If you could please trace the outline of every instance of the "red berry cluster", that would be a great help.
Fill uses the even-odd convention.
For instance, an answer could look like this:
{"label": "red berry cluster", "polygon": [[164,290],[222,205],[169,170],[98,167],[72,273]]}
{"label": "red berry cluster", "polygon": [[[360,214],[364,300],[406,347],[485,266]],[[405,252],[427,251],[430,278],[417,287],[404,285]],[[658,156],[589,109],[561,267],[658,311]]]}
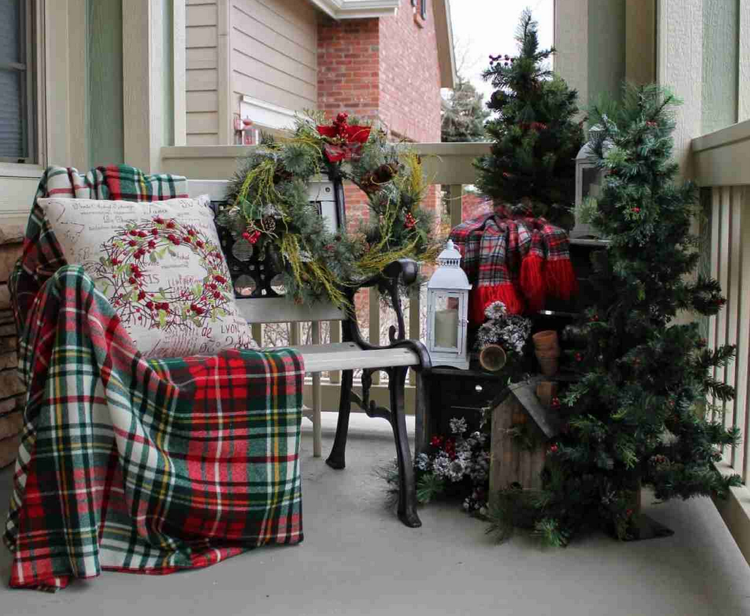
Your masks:
{"label": "red berry cluster", "polygon": [[456,444],[454,439],[450,438],[446,439],[446,437],[434,435],[430,441],[430,445],[446,452],[446,453],[450,458],[452,460],[456,458]]}
{"label": "red berry cluster", "polygon": [[555,444],[554,444],[550,446],[548,450],[548,453],[553,455],[557,453],[559,449],[557,445]]}
{"label": "red berry cluster", "polygon": [[170,312],[169,304],[166,302],[159,302],[147,301],[145,305],[151,310],[162,310],[168,313]]}
{"label": "red berry cluster", "polygon": [[142,272],[137,264],[130,264],[130,276],[128,282],[132,285],[137,284],[139,279],[141,279],[143,275]]}
{"label": "red berry cluster", "polygon": [[533,122],[529,123],[522,123],[519,125],[522,130],[533,130],[539,132],[547,129],[548,125],[544,123],[540,122]]}
{"label": "red berry cluster", "polygon": [[243,232],[242,237],[251,244],[255,245],[260,238],[261,234],[257,229],[251,233],[247,231]]}
{"label": "red berry cluster", "polygon": [[561,401],[560,401],[559,397],[553,397],[551,401],[551,405],[553,409],[559,409],[561,405]]}
{"label": "red berry cluster", "polygon": [[411,212],[408,212],[405,217],[405,227],[408,229],[412,229],[416,224],[416,220],[414,216],[413,216]]}

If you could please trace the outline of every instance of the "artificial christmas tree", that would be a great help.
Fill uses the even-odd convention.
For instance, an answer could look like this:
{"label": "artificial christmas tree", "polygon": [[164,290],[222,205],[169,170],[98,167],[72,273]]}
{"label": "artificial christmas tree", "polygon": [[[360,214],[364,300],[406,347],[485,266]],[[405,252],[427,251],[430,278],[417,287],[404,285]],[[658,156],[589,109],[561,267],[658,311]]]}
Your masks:
{"label": "artificial christmas tree", "polygon": [[539,50],[537,26],[529,10],[523,12],[517,35],[520,51],[519,56],[499,55],[490,57],[490,67],[483,75],[495,88],[487,107],[499,115],[485,124],[488,135],[494,142],[490,154],[477,160],[478,186],[483,193],[493,198],[496,203],[531,206],[533,217],[545,216],[552,223],[569,229],[573,224],[572,208],[575,200],[575,157],[582,144],[582,127],[572,119],[578,113],[577,94],[546,66],[555,49]]}
{"label": "artificial christmas tree", "polygon": [[573,333],[579,347],[566,350],[570,366],[579,377],[562,398],[560,413],[567,428],[549,447],[541,492],[531,493],[512,488],[502,492],[493,515],[495,529],[505,536],[512,526],[532,526],[551,544],[564,545],[576,530],[587,524],[602,525],[623,540],[638,536],[640,516],[638,508],[641,486],[651,486],[658,500],[706,495],[726,496],[730,486],[741,485],[739,476],[722,476],[713,464],[721,458],[720,447],[737,443],[738,430],[724,428],[721,421],[709,420],[708,394],[720,402],[731,398],[734,390],[710,377],[709,368],[731,362],[733,347],[707,350],[697,323],[681,324],[673,322],[679,310],[689,310],[705,315],[716,314],[724,304],[717,282],[704,278],[690,279],[699,259],[696,239],[689,232],[698,194],[694,185],[673,183],[679,168],[672,160],[675,97],[655,86],[642,87],[626,86],[622,104],[612,114],[593,109],[593,120],[603,129],[595,148],[606,177],[600,200],[588,203],[589,222],[610,241],[606,260],[599,260],[596,276],[600,297]]}

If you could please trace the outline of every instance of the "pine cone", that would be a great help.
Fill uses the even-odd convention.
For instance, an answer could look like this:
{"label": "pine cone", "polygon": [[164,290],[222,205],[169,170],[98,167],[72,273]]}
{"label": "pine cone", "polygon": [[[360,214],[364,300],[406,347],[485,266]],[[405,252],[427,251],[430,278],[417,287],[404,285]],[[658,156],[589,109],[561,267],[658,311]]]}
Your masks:
{"label": "pine cone", "polygon": [[273,183],[277,184],[289,181],[293,178],[293,174],[289,172],[285,169],[277,167],[274,173],[273,179]]}
{"label": "pine cone", "polygon": [[366,194],[372,194],[377,192],[398,173],[398,163],[388,163],[382,165],[365,175],[360,182],[360,187]]}
{"label": "pine cone", "polygon": [[262,224],[266,232],[273,232],[276,227],[276,223],[275,219],[271,216],[267,216],[262,219]]}

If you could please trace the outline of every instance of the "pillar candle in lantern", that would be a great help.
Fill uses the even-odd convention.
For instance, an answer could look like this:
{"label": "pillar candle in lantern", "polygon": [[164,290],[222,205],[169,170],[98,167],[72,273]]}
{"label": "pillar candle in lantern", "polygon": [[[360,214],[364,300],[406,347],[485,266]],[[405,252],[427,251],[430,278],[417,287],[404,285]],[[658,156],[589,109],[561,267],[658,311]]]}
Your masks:
{"label": "pillar candle in lantern", "polygon": [[448,310],[440,310],[435,312],[435,345],[438,347],[449,348],[453,348],[457,347],[458,341],[458,310],[446,309]]}

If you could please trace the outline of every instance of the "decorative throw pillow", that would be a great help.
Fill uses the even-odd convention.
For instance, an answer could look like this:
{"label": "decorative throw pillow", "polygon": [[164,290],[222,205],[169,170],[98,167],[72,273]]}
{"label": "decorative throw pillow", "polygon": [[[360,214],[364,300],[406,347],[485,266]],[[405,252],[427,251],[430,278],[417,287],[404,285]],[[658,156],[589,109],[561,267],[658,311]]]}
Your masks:
{"label": "decorative throw pillow", "polygon": [[256,348],[248,324],[238,313],[228,269],[221,251],[208,196],[195,199],[174,199],[148,203],[56,198],[38,199],[49,225],[69,264],[81,264],[114,307],[137,347],[148,358],[178,357],[200,354],[214,354],[220,350],[236,348]]}

